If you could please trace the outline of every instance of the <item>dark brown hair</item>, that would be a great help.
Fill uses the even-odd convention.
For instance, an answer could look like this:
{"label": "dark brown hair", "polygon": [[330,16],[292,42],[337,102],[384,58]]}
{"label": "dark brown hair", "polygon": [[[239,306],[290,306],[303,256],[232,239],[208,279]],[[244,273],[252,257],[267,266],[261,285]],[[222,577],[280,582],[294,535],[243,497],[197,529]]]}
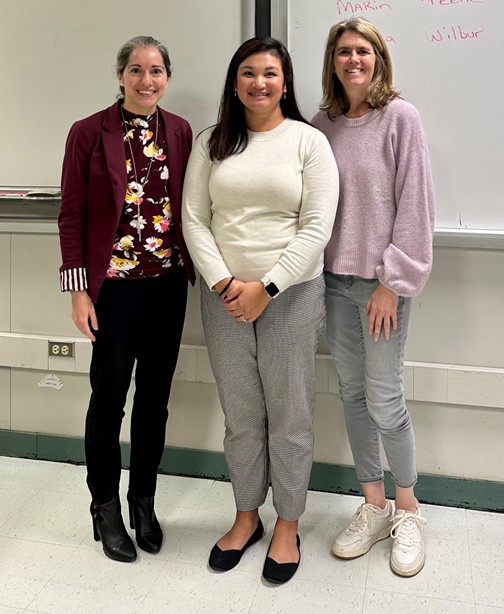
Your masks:
{"label": "dark brown hair", "polygon": [[284,117],[308,123],[299,110],[294,91],[294,78],[291,58],[285,46],[278,40],[268,37],[262,38],[252,38],[242,44],[234,54],[229,65],[221,98],[217,123],[209,139],[209,152],[211,160],[222,160],[245,149],[248,143],[248,135],[243,104],[235,94],[235,85],[239,66],[250,56],[259,53],[269,53],[277,57],[281,63],[286,91],[280,102],[281,111]]}

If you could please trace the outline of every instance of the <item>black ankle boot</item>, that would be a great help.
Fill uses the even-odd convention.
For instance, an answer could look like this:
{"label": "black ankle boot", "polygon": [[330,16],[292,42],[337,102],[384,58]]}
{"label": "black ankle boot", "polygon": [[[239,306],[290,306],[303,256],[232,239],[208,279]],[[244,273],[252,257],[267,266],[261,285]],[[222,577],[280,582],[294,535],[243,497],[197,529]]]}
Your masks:
{"label": "black ankle boot", "polygon": [[127,500],[128,499],[130,519],[130,527],[135,530],[137,545],[144,551],[155,554],[159,552],[161,548],[163,539],[163,532],[154,511],[154,496],[146,497],[138,497],[128,492]]}
{"label": "black ankle boot", "polygon": [[121,513],[121,507],[119,497],[117,496],[104,504],[91,503],[90,511],[92,516],[94,537],[95,541],[102,541],[104,553],[111,559],[122,562],[132,562],[136,560],[137,556],[135,547],[125,528]]}

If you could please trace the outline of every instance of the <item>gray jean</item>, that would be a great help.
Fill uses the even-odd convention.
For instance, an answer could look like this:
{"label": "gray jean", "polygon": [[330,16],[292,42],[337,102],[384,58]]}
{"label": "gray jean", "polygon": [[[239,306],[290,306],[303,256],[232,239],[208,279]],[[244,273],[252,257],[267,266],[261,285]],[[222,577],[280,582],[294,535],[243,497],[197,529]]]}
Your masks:
{"label": "gray jean", "polygon": [[326,273],[327,339],[338,372],[341,397],[343,404],[348,435],[359,481],[364,484],[382,481],[384,476],[380,454],[380,437],[393,478],[398,487],[409,488],[417,482],[414,435],[409,413],[404,400],[403,380],[404,356],[411,310],[411,298],[400,297],[397,315],[398,325],[396,330],[391,330],[391,338],[387,342],[382,334],[377,342],[368,333],[366,306],[370,296],[377,286],[379,281],[365,279],[355,276]]}

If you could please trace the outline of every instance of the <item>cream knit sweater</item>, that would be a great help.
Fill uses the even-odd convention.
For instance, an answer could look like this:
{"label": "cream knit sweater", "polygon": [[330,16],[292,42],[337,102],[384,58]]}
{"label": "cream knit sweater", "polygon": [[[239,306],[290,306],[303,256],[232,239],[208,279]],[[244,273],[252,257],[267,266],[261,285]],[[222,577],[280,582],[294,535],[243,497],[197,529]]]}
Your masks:
{"label": "cream knit sweater", "polygon": [[249,132],[249,143],[244,151],[219,162],[210,161],[207,145],[212,128],[207,129],[198,137],[189,160],[185,179],[182,215],[184,236],[193,261],[209,286],[213,287],[217,282],[231,275],[244,282],[260,280],[266,274],[282,292],[291,285],[312,279],[320,274],[323,268],[323,251],[331,235],[338,199],[338,174],[334,157],[326,137],[316,129],[302,122],[286,119],[278,126],[269,132]]}

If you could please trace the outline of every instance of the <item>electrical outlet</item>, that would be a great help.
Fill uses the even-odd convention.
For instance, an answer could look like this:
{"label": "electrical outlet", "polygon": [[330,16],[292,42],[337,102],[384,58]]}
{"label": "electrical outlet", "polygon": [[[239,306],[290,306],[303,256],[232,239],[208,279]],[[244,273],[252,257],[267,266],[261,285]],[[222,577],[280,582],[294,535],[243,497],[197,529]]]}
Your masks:
{"label": "electrical outlet", "polygon": [[49,357],[68,358],[74,358],[74,342],[66,342],[48,341],[48,351]]}

